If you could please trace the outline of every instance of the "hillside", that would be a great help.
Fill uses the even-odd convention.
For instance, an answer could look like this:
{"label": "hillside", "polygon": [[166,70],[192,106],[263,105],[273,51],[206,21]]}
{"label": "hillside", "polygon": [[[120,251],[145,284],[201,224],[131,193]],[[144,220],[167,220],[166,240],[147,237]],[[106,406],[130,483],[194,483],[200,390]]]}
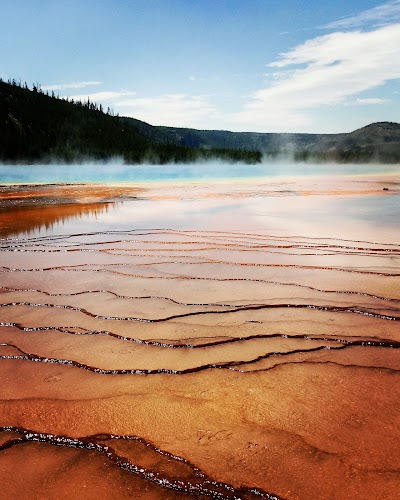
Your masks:
{"label": "hillside", "polygon": [[7,83],[0,81],[0,162],[48,162],[57,161],[72,162],[90,160],[104,160],[120,156],[128,163],[159,163],[203,161],[213,158],[250,163],[255,163],[261,161],[261,153],[254,151],[237,151],[220,148],[214,149],[195,149],[176,143],[157,128],[134,119],[115,116],[104,112],[101,106],[91,102],[70,102],[42,92],[39,86],[34,86],[32,90],[15,82]]}

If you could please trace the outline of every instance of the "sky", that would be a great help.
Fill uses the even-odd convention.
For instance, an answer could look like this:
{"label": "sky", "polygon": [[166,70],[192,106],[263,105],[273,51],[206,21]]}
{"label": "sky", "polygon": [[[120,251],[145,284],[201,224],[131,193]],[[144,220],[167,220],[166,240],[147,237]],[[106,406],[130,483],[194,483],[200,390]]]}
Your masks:
{"label": "sky", "polygon": [[53,91],[60,96],[93,101],[121,116],[130,116],[151,124],[202,129],[262,132],[293,132],[326,133],[348,132],[377,121],[400,121],[400,0],[384,2],[369,0],[188,0],[17,0],[10,1],[0,1],[0,77],[4,80],[11,78],[32,84],[39,83],[43,90]]}

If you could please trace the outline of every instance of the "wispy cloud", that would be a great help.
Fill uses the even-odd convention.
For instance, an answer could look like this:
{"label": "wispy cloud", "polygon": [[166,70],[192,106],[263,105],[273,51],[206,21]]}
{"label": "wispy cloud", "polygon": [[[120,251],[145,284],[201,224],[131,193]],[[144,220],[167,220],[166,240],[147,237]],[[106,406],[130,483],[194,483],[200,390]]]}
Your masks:
{"label": "wispy cloud", "polygon": [[80,94],[71,95],[70,98],[75,100],[86,101],[89,97],[90,101],[99,103],[119,106],[122,103],[126,101],[126,99],[130,99],[136,95],[136,92],[126,91],[101,91],[92,93]]}
{"label": "wispy cloud", "polygon": [[209,81],[220,81],[221,78],[218,76],[200,76],[190,75],[188,78],[189,81],[202,81],[200,82]]}
{"label": "wispy cloud", "polygon": [[79,82],[75,82],[65,83],[50,85],[46,85],[42,86],[42,90],[54,91],[57,90],[78,89],[93,86],[99,85],[103,82],[97,81],[83,81]]}
{"label": "wispy cloud", "polygon": [[128,99],[119,103],[122,109],[123,108],[128,115],[150,123],[154,125],[167,125],[181,127],[205,127],[210,125],[217,116],[217,112],[206,96],[192,96],[184,94],[168,94],[154,97]]}
{"label": "wispy cloud", "polygon": [[338,32],[314,38],[309,40],[286,53],[281,54],[278,60],[267,66],[280,69],[268,86],[254,93],[242,111],[234,116],[236,122],[262,130],[275,129],[280,126],[285,130],[308,126],[312,120],[311,111],[323,107],[345,103],[348,99],[368,90],[382,85],[387,81],[400,78],[400,23],[365,32],[358,31],[350,32]]}
{"label": "wispy cloud", "polygon": [[385,104],[391,101],[387,100],[389,99],[381,98],[357,98],[353,103],[353,104],[358,105],[374,105]]}
{"label": "wispy cloud", "polygon": [[206,128],[217,116],[217,112],[215,108],[209,101],[208,96],[192,96],[184,94],[167,94],[159,96],[149,97],[141,97],[137,96],[136,92],[126,91],[106,91],[93,93],[74,95],[70,95],[71,99],[85,101],[89,98],[93,102],[101,103],[105,107],[110,107],[122,116],[130,116],[147,122],[154,125],[165,125],[181,127],[201,127]]}
{"label": "wispy cloud", "polygon": [[392,23],[400,21],[400,0],[394,0],[364,11],[356,15],[347,17],[346,17],[323,26],[323,28],[330,29],[342,29],[355,28],[367,25],[377,26],[381,26],[385,24]]}

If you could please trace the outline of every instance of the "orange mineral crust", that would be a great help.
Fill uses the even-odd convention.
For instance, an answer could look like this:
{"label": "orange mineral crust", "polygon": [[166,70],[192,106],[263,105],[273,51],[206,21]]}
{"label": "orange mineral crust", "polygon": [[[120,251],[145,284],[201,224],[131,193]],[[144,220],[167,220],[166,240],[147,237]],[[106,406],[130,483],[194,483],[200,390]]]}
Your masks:
{"label": "orange mineral crust", "polygon": [[[49,224],[66,217],[73,228],[73,213],[93,220],[87,230],[39,232],[48,204],[40,218],[27,216],[19,230],[17,224],[2,232],[0,279],[0,458],[1,498],[141,498],[296,499],[397,498],[400,490],[400,309],[400,244],[393,227],[360,225],[352,240],[349,227],[336,227],[333,235],[316,223],[308,235],[309,224],[290,231],[302,215],[293,211],[291,219],[281,217],[279,231],[275,218],[260,230],[225,228],[223,219],[213,219],[213,229],[151,226],[135,228],[134,208],[130,213],[132,228],[99,229],[93,219],[111,216],[104,201],[94,204],[53,205],[48,213]],[[28,206],[19,209],[7,208],[8,219],[17,221],[19,214],[37,210]],[[153,199],[149,203],[163,207],[165,202]]]}

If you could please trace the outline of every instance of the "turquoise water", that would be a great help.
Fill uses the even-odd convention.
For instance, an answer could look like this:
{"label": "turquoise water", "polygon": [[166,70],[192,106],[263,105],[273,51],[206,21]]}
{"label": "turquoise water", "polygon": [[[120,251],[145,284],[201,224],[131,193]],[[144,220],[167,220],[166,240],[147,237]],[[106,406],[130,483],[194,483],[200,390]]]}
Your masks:
{"label": "turquoise water", "polygon": [[276,162],[253,165],[217,163],[212,162],[201,164],[179,165],[128,165],[115,162],[104,164],[77,164],[67,165],[63,164],[33,165],[0,165],[0,183],[48,183],[71,182],[126,182],[205,181],[230,179],[282,177],[299,177],[319,175],[345,175],[387,173],[391,172],[400,174],[400,165],[350,164],[313,164]]}

